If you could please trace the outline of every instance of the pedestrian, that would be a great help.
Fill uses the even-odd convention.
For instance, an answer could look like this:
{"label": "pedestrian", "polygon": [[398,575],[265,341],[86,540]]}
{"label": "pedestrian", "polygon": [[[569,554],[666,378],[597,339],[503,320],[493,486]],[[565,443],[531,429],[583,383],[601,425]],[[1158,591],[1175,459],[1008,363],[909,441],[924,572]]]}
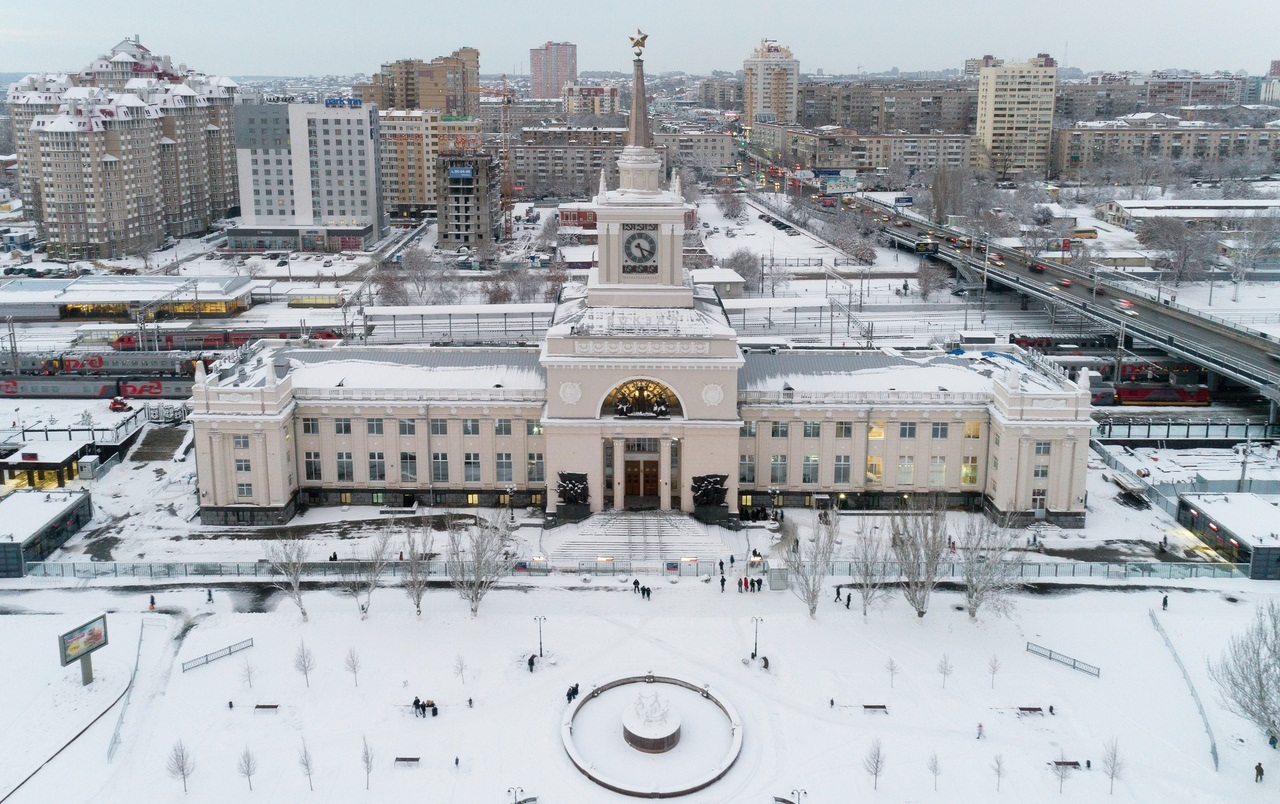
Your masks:
{"label": "pedestrian", "polygon": [[1273,734],[1270,737],[1268,743],[1273,750],[1277,748],[1278,741],[1277,736]]}
{"label": "pedestrian", "polygon": [[841,602],[841,591],[838,585],[835,589],[835,602]]}
{"label": "pedestrian", "polygon": [[981,740],[984,736],[984,727],[980,722],[977,727],[977,739]]}
{"label": "pedestrian", "polygon": [[638,579],[633,579],[633,592],[639,593],[640,589],[640,583]]}
{"label": "pedestrian", "polygon": [[726,577],[722,573],[720,579],[721,592],[724,593],[727,581]]}
{"label": "pedestrian", "polygon": [[1053,705],[1049,705],[1049,712],[1050,716],[1055,715],[1055,710]]}
{"label": "pedestrian", "polygon": [[580,687],[579,683],[575,682],[575,683],[572,687],[572,692],[574,700],[579,696],[580,692]]}
{"label": "pedestrian", "polygon": [[532,673],[534,669],[534,665],[536,657],[536,655],[531,655],[527,661],[529,672]]}
{"label": "pedestrian", "polygon": [[1262,765],[1260,762],[1255,765],[1255,783],[1260,783],[1263,779],[1264,774],[1264,770]]}
{"label": "pedestrian", "polygon": [[851,603],[852,597],[851,591],[846,597],[845,602],[845,606],[848,611]]}
{"label": "pedestrian", "polygon": [[644,589],[644,598],[647,600],[651,600],[651,588],[646,586]]}
{"label": "pedestrian", "polygon": [[1168,606],[1168,594],[1164,594],[1162,601],[1162,610],[1167,610]]}
{"label": "pedestrian", "polygon": [[207,594],[207,598],[206,602],[208,603],[212,603],[213,602],[211,589],[206,590]]}
{"label": "pedestrian", "polygon": [[573,699],[573,690],[572,686],[567,689],[566,694],[566,703],[571,703]]}
{"label": "pedestrian", "polygon": [[762,590],[763,580],[762,578],[755,579],[756,585],[756,591],[758,592]]}
{"label": "pedestrian", "polygon": [[745,592],[745,579],[741,578],[737,581],[737,586],[739,593]]}
{"label": "pedestrian", "polygon": [[730,558],[730,567],[732,568],[734,565],[735,559],[733,555],[731,555]]}
{"label": "pedestrian", "polygon": [[720,559],[719,564],[719,570],[722,575],[724,574],[724,561]]}
{"label": "pedestrian", "polygon": [[156,603],[155,602],[155,597],[153,593],[150,597],[149,606],[149,610],[154,611]]}
{"label": "pedestrian", "polygon": [[414,716],[417,717],[419,713],[421,706],[421,701],[419,697],[415,696],[412,705]]}
{"label": "pedestrian", "polygon": [[459,766],[459,757],[455,756],[455,770],[457,770]]}

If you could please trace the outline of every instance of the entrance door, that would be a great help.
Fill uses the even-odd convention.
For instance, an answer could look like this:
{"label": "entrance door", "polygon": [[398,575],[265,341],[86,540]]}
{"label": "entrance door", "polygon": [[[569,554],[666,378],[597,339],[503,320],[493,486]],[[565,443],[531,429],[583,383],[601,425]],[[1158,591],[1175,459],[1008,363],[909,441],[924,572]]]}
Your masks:
{"label": "entrance door", "polygon": [[643,469],[645,461],[627,461],[625,466],[624,489],[625,494],[628,501],[643,494]]}
{"label": "entrance door", "polygon": [[627,460],[625,466],[624,484],[625,498],[625,507],[630,510],[640,510],[657,508],[659,504],[659,462],[655,460]]}

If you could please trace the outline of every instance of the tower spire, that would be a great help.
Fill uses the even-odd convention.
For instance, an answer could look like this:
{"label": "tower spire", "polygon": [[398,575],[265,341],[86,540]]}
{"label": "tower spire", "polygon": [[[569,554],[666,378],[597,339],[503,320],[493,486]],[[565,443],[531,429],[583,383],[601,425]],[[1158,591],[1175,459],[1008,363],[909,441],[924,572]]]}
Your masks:
{"label": "tower spire", "polygon": [[631,37],[631,43],[634,48],[632,106],[629,124],[629,132],[628,145],[644,148],[652,147],[649,125],[642,55],[648,35],[637,29],[636,36]]}

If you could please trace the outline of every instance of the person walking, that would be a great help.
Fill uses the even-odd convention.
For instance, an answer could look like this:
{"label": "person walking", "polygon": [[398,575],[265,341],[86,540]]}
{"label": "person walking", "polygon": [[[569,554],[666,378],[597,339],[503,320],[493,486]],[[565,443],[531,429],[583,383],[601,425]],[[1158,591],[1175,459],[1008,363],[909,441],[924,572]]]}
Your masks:
{"label": "person walking", "polygon": [[846,596],[845,603],[845,607],[847,610],[850,609],[850,606],[852,598],[852,594],[851,592]]}
{"label": "person walking", "polygon": [[1162,599],[1162,609],[1167,611],[1168,605],[1168,596],[1169,595],[1165,594]]}
{"label": "person walking", "polygon": [[732,569],[734,565],[735,559],[733,555],[731,554],[729,561],[730,561],[730,568]]}
{"label": "person walking", "polygon": [[1263,779],[1264,774],[1264,770],[1262,765],[1260,762],[1255,765],[1255,783],[1261,783]]}
{"label": "person walking", "polygon": [[150,597],[149,606],[149,610],[154,611],[155,609],[155,597],[153,593]]}
{"label": "person walking", "polygon": [[984,735],[984,727],[980,722],[977,727],[977,739],[979,740],[983,739]]}
{"label": "person walking", "polygon": [[527,661],[529,672],[532,673],[534,669],[534,665],[536,657],[536,655],[531,655]]}
{"label": "person walking", "polygon": [[415,696],[413,703],[414,716],[417,717],[419,712],[422,705],[419,697]]}
{"label": "person walking", "polygon": [[633,579],[633,592],[639,593],[640,589],[640,583],[638,579]]}
{"label": "person walking", "polygon": [[722,575],[724,574],[724,561],[720,559],[719,564],[719,570]]}
{"label": "person walking", "polygon": [[726,577],[721,573],[720,582],[721,592],[723,593],[726,587],[727,581]]}
{"label": "person walking", "polygon": [[571,685],[566,692],[566,703],[571,703],[573,699],[573,689]]}
{"label": "person walking", "polygon": [[835,602],[837,603],[841,602],[841,591],[838,585],[835,589]]}

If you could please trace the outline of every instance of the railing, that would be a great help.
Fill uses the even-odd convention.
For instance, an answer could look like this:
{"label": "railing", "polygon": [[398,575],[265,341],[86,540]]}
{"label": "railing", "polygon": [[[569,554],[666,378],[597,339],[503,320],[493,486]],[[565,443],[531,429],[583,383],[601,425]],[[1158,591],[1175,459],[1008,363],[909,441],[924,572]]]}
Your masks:
{"label": "railing", "polygon": [[990,395],[967,392],[911,391],[743,391],[738,394],[739,402],[749,404],[841,404],[848,403],[881,405],[904,404],[963,405],[979,405],[984,406],[990,402]]}
{"label": "railing", "polygon": [[1044,647],[1028,642],[1026,646],[1026,651],[1043,657],[1096,677],[1100,677],[1100,668],[1077,660]]}
{"label": "railing", "polygon": [[[266,561],[253,562],[192,562],[170,563],[120,562],[31,562],[26,564],[26,575],[34,577],[87,579],[112,578],[140,579],[164,581],[187,578],[217,578],[258,579],[272,583],[283,577]],[[1233,578],[1248,577],[1248,564],[1181,562],[1029,562],[1019,565],[1018,577],[1029,582],[1096,578],[1118,580],[1165,580]],[[554,574],[580,574],[611,575],[637,573],[688,576],[714,575],[711,568],[718,566],[719,556],[699,556],[672,560],[638,562],[621,559],[602,561],[587,559],[516,559],[505,574],[512,577],[543,576]],[[308,578],[340,578],[363,566],[357,561],[306,563],[301,574]],[[851,561],[833,561],[827,573],[833,577],[855,577],[856,563]],[[902,575],[899,562],[886,562],[877,566],[877,576],[894,583]],[[426,562],[426,574],[431,577],[449,577],[449,564],[442,559]],[[941,564],[938,576],[943,579],[961,578],[964,565],[958,561]],[[393,561],[388,564],[385,575],[390,580],[408,575],[408,562]]]}
{"label": "railing", "polygon": [[182,672],[186,672],[191,669],[205,665],[218,659],[227,657],[237,652],[253,647],[253,639],[251,638],[231,645],[189,661],[182,663]]}
{"label": "railing", "polygon": [[1150,420],[1118,421],[1104,418],[1097,421],[1092,434],[1093,438],[1105,441],[1134,440],[1264,440],[1280,437],[1280,426],[1261,421],[1188,422]]}
{"label": "railing", "polygon": [[[392,400],[420,402],[424,399],[424,392],[420,389],[329,388],[325,389],[295,389],[294,396],[300,400],[380,400]],[[462,390],[436,390],[429,394],[430,399],[440,401],[515,402],[527,402],[538,403],[546,401],[546,392],[542,389],[521,389],[495,388],[470,391]]]}
{"label": "railing", "polygon": [[1215,771],[1219,770],[1219,756],[1215,738],[1201,700],[1195,687],[1179,655],[1159,621],[1153,610],[1149,610],[1149,615],[1153,625],[1164,641],[1179,668],[1195,702],[1210,742],[1210,751],[1213,761]]}
{"label": "railing", "polygon": [[139,664],[144,630],[147,623],[145,618],[140,621],[139,635],[135,658],[135,664],[132,671],[122,700],[123,702],[108,748],[107,755],[108,762],[112,761],[115,752],[121,741],[120,735],[125,715],[129,705]]}

